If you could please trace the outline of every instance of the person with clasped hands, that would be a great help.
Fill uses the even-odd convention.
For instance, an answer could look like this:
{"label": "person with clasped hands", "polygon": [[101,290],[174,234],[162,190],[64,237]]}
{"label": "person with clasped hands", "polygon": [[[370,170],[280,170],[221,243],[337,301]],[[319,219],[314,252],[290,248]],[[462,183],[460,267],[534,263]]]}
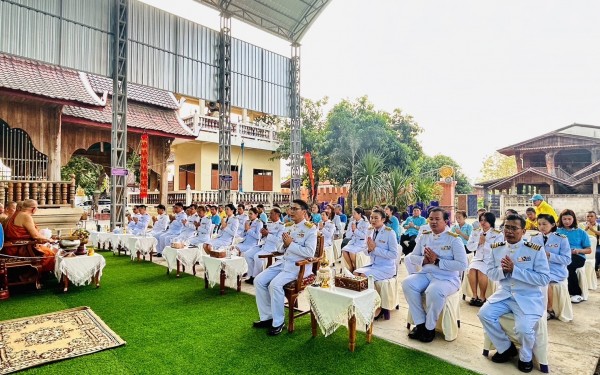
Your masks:
{"label": "person with clasped hands", "polygon": [[[409,338],[419,340],[423,342],[430,342],[434,339],[437,320],[445,305],[446,298],[452,294],[457,292],[460,286],[460,273],[467,268],[467,257],[463,244],[458,235],[449,231],[444,220],[445,211],[441,208],[437,207],[431,210],[428,219],[431,231],[426,231],[417,243],[413,252],[406,257],[407,268],[412,274],[405,278],[402,284],[403,291],[409,306],[409,310],[416,326],[409,334]],[[423,306],[422,297],[423,292],[426,296],[426,312]],[[413,273],[419,265],[423,267],[419,272]]]}
{"label": "person with clasped hands", "polygon": [[[282,235],[284,255],[271,266],[256,276],[254,283],[256,290],[256,299],[260,320],[254,322],[253,327],[258,328],[269,328],[268,335],[273,336],[280,334],[284,327],[284,309],[285,297],[283,287],[288,283],[297,279],[300,266],[296,266],[297,262],[314,256],[317,244],[317,226],[310,222],[306,221],[305,217],[309,210],[309,206],[304,200],[296,199],[290,206],[290,212],[292,223],[285,223],[285,230]],[[304,278],[312,273],[312,267],[306,267]]]}
{"label": "person with clasped hands", "polygon": [[[545,300],[542,288],[547,287],[550,281],[549,264],[544,247],[530,242],[523,241],[522,237],[525,232],[526,221],[519,215],[511,215],[506,218],[504,229],[505,242],[492,243],[492,256],[489,261],[487,274],[490,279],[499,282],[500,286],[481,308],[478,315],[484,330],[498,351],[492,356],[492,361],[498,363],[508,362],[514,356],[519,355],[518,369],[523,372],[529,372],[533,369],[532,352],[536,337],[535,326],[543,314],[545,307]],[[514,316],[515,326],[514,330],[521,347],[519,352],[500,325],[499,318],[504,315],[512,312]]]}

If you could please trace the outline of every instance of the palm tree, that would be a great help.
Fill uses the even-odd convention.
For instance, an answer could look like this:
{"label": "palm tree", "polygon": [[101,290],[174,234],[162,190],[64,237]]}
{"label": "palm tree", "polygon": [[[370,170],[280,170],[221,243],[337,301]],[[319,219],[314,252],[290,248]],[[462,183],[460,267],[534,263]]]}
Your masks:
{"label": "palm tree", "polygon": [[378,203],[382,198],[386,196],[387,189],[387,185],[385,180],[387,176],[384,172],[385,163],[383,155],[372,151],[367,151],[360,159],[356,167],[352,184],[352,192],[356,194],[358,199],[359,204],[368,207]]}
{"label": "palm tree", "polygon": [[418,202],[428,203],[431,201],[440,199],[442,193],[441,188],[435,181],[433,178],[424,177],[426,178],[420,178],[415,180],[413,184],[413,189],[415,196],[415,201]]}
{"label": "palm tree", "polygon": [[385,200],[386,202],[402,209],[416,202],[416,198],[413,189],[411,188],[412,178],[401,169],[397,167],[388,173],[387,178],[388,189],[387,190],[388,194]]}

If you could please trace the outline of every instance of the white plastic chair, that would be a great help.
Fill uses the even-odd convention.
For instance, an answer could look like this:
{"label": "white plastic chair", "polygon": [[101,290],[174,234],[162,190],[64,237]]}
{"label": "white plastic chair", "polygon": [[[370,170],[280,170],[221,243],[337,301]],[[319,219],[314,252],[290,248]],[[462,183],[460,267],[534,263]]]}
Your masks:
{"label": "white plastic chair", "polygon": [[566,279],[561,282],[557,283],[550,283],[551,292],[553,295],[553,309],[558,319],[564,322],[568,322],[572,321],[574,317],[572,305],[570,298],[568,287],[568,280]]}
{"label": "white plastic chair", "polygon": [[[536,341],[533,348],[534,363],[538,364],[541,372],[545,373],[549,373],[548,356],[548,336],[546,312],[545,311],[535,327],[536,335]],[[513,313],[502,315],[499,320],[503,330],[504,330],[512,342],[518,345],[518,340],[515,333],[515,323]],[[484,344],[483,355],[487,357],[489,355],[489,351],[495,349],[495,348],[484,330]]]}
{"label": "white plastic chair", "polygon": [[[460,327],[460,290],[448,296],[446,300],[445,305],[437,321],[436,330],[443,333],[445,341],[452,341],[456,339],[458,335],[458,331]],[[410,330],[410,326],[415,324],[409,309],[408,309],[407,318],[407,329]],[[423,306],[425,306],[425,295],[423,292]]]}

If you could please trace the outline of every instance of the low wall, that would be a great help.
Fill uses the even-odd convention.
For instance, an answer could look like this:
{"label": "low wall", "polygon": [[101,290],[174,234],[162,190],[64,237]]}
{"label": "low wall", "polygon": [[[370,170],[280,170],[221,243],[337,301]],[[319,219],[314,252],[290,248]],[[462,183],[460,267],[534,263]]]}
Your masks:
{"label": "low wall", "polygon": [[[545,199],[555,210],[559,215],[562,210],[569,208],[575,212],[578,220],[585,219],[585,216],[588,211],[594,211],[600,214],[599,200],[600,195],[588,194],[583,194],[561,195],[556,194],[554,195],[544,195]],[[527,207],[533,207],[532,202],[528,200],[532,197],[531,196],[517,195],[502,195],[500,201],[500,205],[502,213],[511,208],[514,209],[521,214],[524,214]]]}

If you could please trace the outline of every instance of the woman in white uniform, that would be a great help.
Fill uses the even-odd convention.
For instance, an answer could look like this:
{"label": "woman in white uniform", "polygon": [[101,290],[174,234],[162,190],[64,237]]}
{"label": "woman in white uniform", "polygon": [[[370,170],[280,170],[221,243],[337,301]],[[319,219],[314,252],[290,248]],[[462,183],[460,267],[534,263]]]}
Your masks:
{"label": "woman in white uniform", "polygon": [[225,206],[226,218],[222,221],[218,237],[207,242],[202,246],[208,255],[212,249],[218,249],[222,247],[231,246],[232,242],[236,235],[238,229],[239,223],[237,219],[234,215],[235,207],[232,203]]}
{"label": "woman in white uniform", "polygon": [[490,212],[486,212],[479,216],[479,228],[474,230],[471,235],[467,244],[467,249],[472,252],[475,252],[468,269],[468,279],[473,295],[469,304],[473,306],[481,307],[485,301],[485,296],[488,284],[487,269],[487,264],[491,256],[491,244],[504,241],[504,236],[501,231],[494,229],[496,219],[494,214]]}
{"label": "woman in white uniform", "polygon": [[260,220],[258,210],[258,209],[253,207],[248,210],[248,219],[245,223],[244,240],[236,246],[238,250],[242,253],[257,245],[262,236],[260,231],[263,227],[263,222]]}
{"label": "woman in white uniform", "polygon": [[[571,262],[571,248],[568,240],[566,236],[561,234],[556,233],[557,228],[555,220],[553,216],[548,214],[541,214],[537,216],[538,229],[540,233],[536,234],[531,237],[531,242],[540,245],[545,249],[549,264],[550,274],[550,284],[559,283],[568,278],[568,271],[567,267]],[[548,288],[547,313],[547,320],[556,318],[556,314],[553,309],[553,297],[552,288]]]}
{"label": "woman in white uniform", "polygon": [[353,221],[345,236],[351,239],[350,240],[347,245],[342,248],[342,254],[350,268],[349,271],[353,273],[356,268],[356,253],[366,251],[366,240],[369,229],[369,223],[364,214],[364,209],[360,207],[356,207],[353,212]]}

